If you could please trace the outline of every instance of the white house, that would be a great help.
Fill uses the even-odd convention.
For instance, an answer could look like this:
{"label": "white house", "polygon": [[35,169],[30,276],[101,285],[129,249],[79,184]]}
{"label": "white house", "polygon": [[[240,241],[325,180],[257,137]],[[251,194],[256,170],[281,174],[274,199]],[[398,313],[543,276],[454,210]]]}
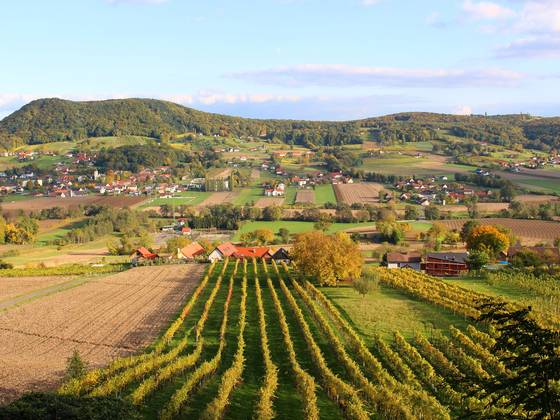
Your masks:
{"label": "white house", "polygon": [[397,269],[408,268],[419,271],[421,270],[421,263],[422,259],[421,254],[417,252],[403,253],[391,252],[386,254],[387,267],[390,269]]}

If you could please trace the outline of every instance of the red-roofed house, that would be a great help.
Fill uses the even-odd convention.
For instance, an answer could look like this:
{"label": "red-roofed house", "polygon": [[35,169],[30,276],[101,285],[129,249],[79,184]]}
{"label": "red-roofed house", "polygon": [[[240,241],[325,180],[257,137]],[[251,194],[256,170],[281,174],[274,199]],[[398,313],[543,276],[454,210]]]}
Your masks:
{"label": "red-roofed house", "polygon": [[206,250],[197,242],[193,242],[185,247],[177,250],[177,259],[186,259],[191,260],[204,255]]}
{"label": "red-roofed house", "polygon": [[216,247],[208,257],[211,262],[220,261],[224,259],[233,255],[238,249],[231,243],[227,242]]}
{"label": "red-roofed house", "polygon": [[232,256],[237,259],[242,259],[263,258],[267,260],[271,258],[270,249],[267,247],[237,247],[236,251]]}
{"label": "red-roofed house", "polygon": [[153,253],[146,248],[144,247],[139,247],[132,256],[133,263],[134,262],[138,262],[144,260],[154,260],[159,257],[158,256],[157,254]]}

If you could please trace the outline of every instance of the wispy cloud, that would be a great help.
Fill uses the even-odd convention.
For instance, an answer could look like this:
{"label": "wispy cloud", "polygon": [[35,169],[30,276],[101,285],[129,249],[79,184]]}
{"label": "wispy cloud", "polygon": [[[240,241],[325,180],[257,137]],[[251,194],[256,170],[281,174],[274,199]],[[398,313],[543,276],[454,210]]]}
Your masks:
{"label": "wispy cloud", "polygon": [[520,82],[525,77],[522,73],[501,69],[414,69],[379,67],[355,67],[344,65],[307,64],[296,66],[274,68],[233,73],[227,76],[260,84],[288,87],[323,86],[336,87],[363,86],[420,87],[442,88],[459,87],[492,86],[511,86]]}
{"label": "wispy cloud", "polygon": [[496,3],[485,1],[477,2],[470,0],[465,0],[462,5],[462,11],[470,18],[476,20],[495,20],[512,18],[516,14],[513,10]]}
{"label": "wispy cloud", "polygon": [[539,37],[533,37],[520,39],[500,47],[496,51],[496,56],[499,58],[556,58],[560,57],[560,36],[543,36]]}

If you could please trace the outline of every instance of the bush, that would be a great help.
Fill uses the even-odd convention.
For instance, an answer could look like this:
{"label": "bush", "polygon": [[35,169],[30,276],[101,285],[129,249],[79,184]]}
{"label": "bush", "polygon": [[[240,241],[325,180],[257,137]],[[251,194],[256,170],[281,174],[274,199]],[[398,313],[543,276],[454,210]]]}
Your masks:
{"label": "bush", "polygon": [[68,420],[104,420],[114,418],[129,420],[134,420],[142,418],[131,403],[119,398],[114,397],[92,398],[79,398],[46,393],[28,393],[18,400],[5,407],[0,407],[0,420],[57,420],[61,419]]}

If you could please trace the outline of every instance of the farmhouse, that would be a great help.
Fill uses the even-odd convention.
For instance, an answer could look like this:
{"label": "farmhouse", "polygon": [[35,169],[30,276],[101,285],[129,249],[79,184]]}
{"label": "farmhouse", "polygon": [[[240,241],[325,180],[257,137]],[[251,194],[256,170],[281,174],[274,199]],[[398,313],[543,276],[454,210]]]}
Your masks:
{"label": "farmhouse", "polygon": [[272,259],[276,262],[284,262],[288,263],[290,262],[290,258],[289,253],[285,248],[279,248],[276,250],[271,250]]}
{"label": "farmhouse", "polygon": [[228,242],[227,243],[221,244],[216,247],[208,257],[211,262],[220,261],[224,259],[233,255],[237,250],[237,249],[232,243]]}
{"label": "farmhouse", "polygon": [[185,247],[177,250],[176,258],[181,259],[192,260],[205,254],[205,249],[197,242],[193,242]]}
{"label": "farmhouse", "polygon": [[236,251],[233,255],[233,258],[240,259],[240,260],[256,258],[261,259],[270,260],[271,258],[270,249],[267,247],[236,247]]}
{"label": "farmhouse", "polygon": [[133,264],[136,263],[140,262],[145,261],[155,260],[159,256],[157,254],[153,253],[146,248],[144,247],[139,247],[132,256],[132,260]]}
{"label": "farmhouse", "polygon": [[391,252],[386,254],[386,260],[388,269],[394,269],[409,268],[415,270],[420,271],[421,267],[422,257],[419,252],[401,253],[395,252]]}
{"label": "farmhouse", "polygon": [[445,253],[428,253],[426,260],[422,265],[422,268],[428,275],[445,277],[448,276],[452,277],[459,276],[468,272],[468,267],[467,263],[468,253],[454,253],[449,252]]}

